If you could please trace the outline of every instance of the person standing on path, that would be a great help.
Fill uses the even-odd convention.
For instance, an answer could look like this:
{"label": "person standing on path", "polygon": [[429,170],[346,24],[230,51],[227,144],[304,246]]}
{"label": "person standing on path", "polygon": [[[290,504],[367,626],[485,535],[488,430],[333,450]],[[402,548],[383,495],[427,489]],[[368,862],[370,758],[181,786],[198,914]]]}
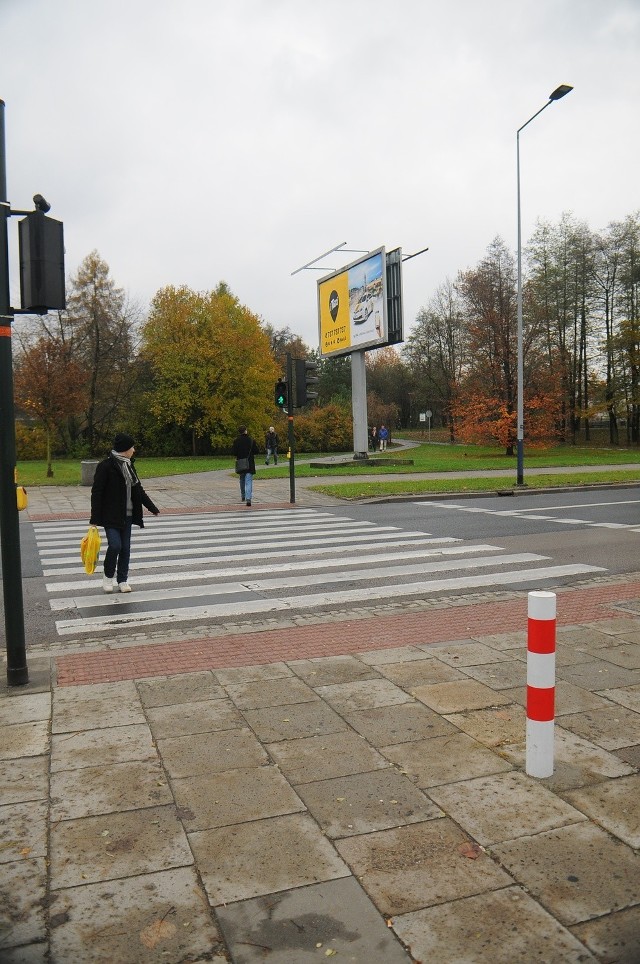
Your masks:
{"label": "person standing on path", "polygon": [[385,451],[387,446],[387,442],[389,437],[389,431],[383,423],[379,430],[378,435],[380,443],[380,451]]}
{"label": "person standing on path", "polygon": [[376,452],[378,438],[377,427],[373,425],[370,432],[370,447],[372,451]]}
{"label": "person standing on path", "polygon": [[246,427],[243,425],[238,428],[238,435],[233,444],[232,450],[236,460],[236,472],[239,476],[241,499],[250,508],[252,503],[252,483],[255,472],[255,457],[258,453],[258,447],[254,439],[249,435]]}
{"label": "person standing on path", "polygon": [[132,591],[128,580],[131,544],[131,533],[133,523],[143,529],[143,505],[157,517],[160,511],[146,493],[133,465],[134,439],[125,433],[119,433],[115,436],[111,454],[97,465],[91,491],[91,511],[90,524],[104,527],[108,544],[103,567],[103,592],[111,593],[116,585],[120,592],[126,593]]}
{"label": "person standing on path", "polygon": [[273,426],[270,426],[269,430],[266,434],[265,438],[266,458],[265,464],[269,465],[270,458],[273,454],[274,461],[274,465],[277,465],[278,459],[278,446],[279,442],[278,437]]}

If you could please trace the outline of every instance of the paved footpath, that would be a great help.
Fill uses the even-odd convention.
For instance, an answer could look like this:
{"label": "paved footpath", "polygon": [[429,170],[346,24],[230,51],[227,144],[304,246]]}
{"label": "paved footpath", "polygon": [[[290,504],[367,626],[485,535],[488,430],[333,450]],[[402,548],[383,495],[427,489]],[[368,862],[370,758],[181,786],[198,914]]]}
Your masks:
{"label": "paved footpath", "polygon": [[[30,659],[30,684],[0,691],[0,962],[265,962],[296,964],[327,959],[374,964],[402,962],[636,962],[640,956],[640,575],[595,579],[559,592],[554,775],[541,781],[525,774],[526,592],[492,593],[390,606],[376,612],[315,614],[294,624],[243,632],[234,627],[206,637],[123,638],[85,652],[62,648]],[[208,478],[144,481],[163,511],[231,507],[238,483],[227,473],[207,473]],[[76,517],[86,512],[88,491],[79,489],[30,490],[31,518]],[[286,504],[282,480],[257,483],[255,505]],[[299,504],[335,504],[299,487]]]}

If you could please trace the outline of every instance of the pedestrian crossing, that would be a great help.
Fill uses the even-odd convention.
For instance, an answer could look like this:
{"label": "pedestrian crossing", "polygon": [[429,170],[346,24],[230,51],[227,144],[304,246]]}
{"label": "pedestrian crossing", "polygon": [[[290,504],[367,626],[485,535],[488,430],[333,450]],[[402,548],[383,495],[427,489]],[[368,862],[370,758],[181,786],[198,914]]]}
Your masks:
{"label": "pedestrian crossing", "polygon": [[79,546],[87,524],[79,522],[33,522],[38,551],[58,635],[107,634],[188,623],[256,620],[268,615],[361,607],[460,591],[517,586],[536,588],[546,581],[604,571],[584,564],[554,566],[548,557],[529,552],[508,552],[494,544],[468,544],[460,539],[345,517],[322,509],[301,509],[260,512],[201,513],[158,517],[133,534],[130,581],[135,592],[106,594],[102,590],[102,562],[106,545],[105,538],[96,574],[87,577],[80,561]]}

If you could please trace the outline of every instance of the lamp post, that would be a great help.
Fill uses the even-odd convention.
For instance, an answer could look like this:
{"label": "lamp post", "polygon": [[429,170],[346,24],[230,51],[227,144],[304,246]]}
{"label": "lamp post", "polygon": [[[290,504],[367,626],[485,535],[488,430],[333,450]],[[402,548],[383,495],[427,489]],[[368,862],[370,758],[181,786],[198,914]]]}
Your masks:
{"label": "lamp post", "polygon": [[548,102],[526,121],[517,131],[517,485],[524,485],[524,422],[523,375],[524,371],[523,354],[522,281],[521,211],[520,166],[520,132],[553,102],[559,100],[571,91],[574,87],[567,85],[560,85],[549,96]]}

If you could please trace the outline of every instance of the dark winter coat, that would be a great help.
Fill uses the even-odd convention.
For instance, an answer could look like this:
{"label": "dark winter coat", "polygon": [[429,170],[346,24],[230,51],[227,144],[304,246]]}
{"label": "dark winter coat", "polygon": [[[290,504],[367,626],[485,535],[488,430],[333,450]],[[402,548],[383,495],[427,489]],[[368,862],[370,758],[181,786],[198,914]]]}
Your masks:
{"label": "dark winter coat", "polygon": [[279,442],[278,436],[276,432],[267,432],[265,438],[265,447],[267,451],[270,450],[277,453]]}
{"label": "dark winter coat", "polygon": [[[111,454],[97,465],[91,492],[91,524],[98,525],[103,527],[124,528],[127,521],[126,509],[127,489],[120,462]],[[131,467],[134,483],[131,488],[132,510],[131,523],[144,528],[143,515],[143,505],[154,514],[158,514],[159,510],[143,489],[132,462]]]}
{"label": "dark winter coat", "polygon": [[247,433],[243,433],[236,438],[233,444],[232,451],[236,459],[241,458],[249,458],[249,471],[253,476],[256,472],[254,456],[259,452],[257,444]]}

